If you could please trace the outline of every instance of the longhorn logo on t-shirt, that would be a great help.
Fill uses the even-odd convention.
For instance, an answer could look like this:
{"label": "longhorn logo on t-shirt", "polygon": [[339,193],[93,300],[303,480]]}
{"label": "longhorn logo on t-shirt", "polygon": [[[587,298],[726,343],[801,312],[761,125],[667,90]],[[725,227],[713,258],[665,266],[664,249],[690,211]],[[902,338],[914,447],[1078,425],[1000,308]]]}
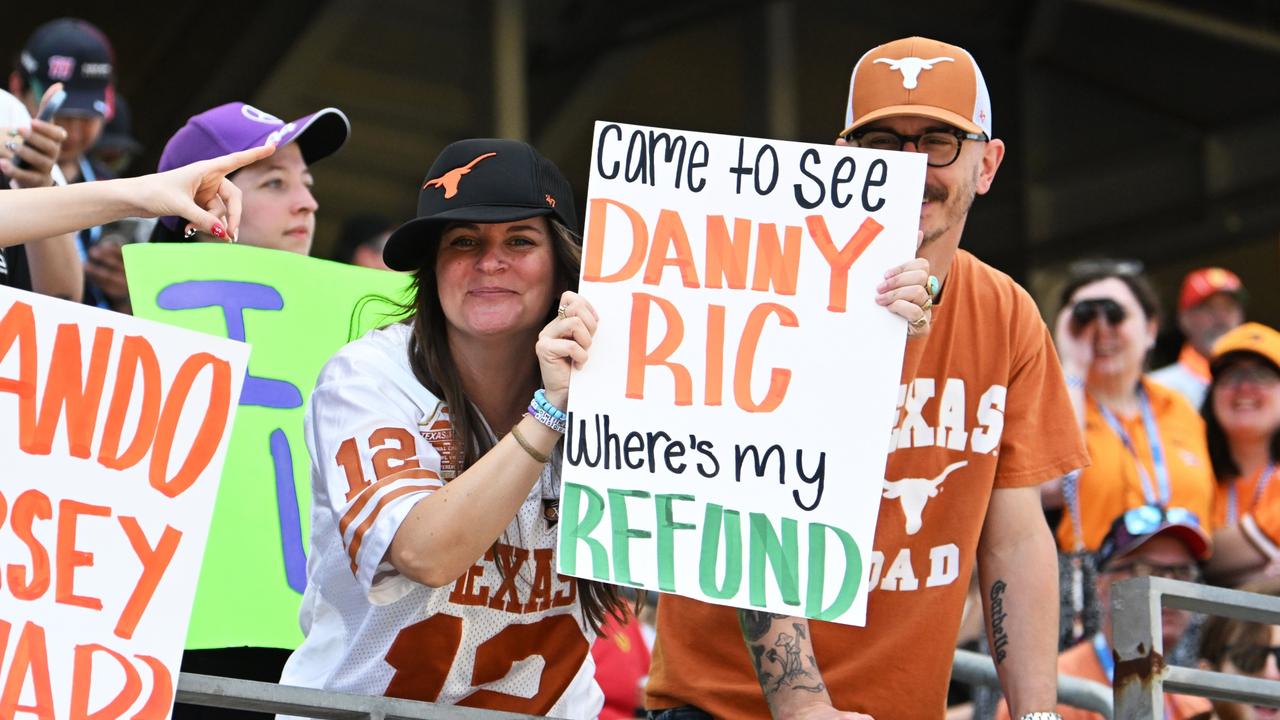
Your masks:
{"label": "longhorn logo on t-shirt", "polygon": [[947,466],[940,474],[933,478],[906,478],[895,481],[884,480],[883,497],[887,499],[899,499],[906,519],[905,530],[908,535],[915,535],[922,527],[922,519],[923,511],[928,501],[939,493],[941,485],[952,472],[967,465],[968,461],[959,461]]}

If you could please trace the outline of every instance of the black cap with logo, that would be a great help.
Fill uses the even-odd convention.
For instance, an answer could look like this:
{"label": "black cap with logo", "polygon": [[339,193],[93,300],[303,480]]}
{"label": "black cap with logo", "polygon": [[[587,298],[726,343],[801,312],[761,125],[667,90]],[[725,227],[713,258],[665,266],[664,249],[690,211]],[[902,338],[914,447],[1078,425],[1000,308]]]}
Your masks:
{"label": "black cap with logo", "polygon": [[113,50],[105,35],[93,25],[83,20],[72,18],[62,18],[45,23],[37,28],[28,40],[19,58],[24,80],[30,85],[37,100],[52,83],[62,82],[67,96],[58,115],[89,115],[110,119],[114,111],[112,94]]}
{"label": "black cap with logo", "polygon": [[426,258],[434,256],[436,242],[444,225],[450,222],[498,223],[510,222],[535,216],[552,216],[576,233],[578,229],[572,188],[558,168],[528,144],[513,140],[484,138],[458,141],[443,149],[428,171],[419,196],[417,217],[396,229],[388,239],[383,254],[385,263],[394,270],[416,270]]}

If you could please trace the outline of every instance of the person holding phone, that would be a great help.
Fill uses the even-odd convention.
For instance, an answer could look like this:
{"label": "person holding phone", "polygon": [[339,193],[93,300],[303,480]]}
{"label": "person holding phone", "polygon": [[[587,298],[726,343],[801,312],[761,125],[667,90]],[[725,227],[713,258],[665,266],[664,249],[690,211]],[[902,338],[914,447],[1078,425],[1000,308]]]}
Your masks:
{"label": "person holding phone", "polygon": [[1042,493],[1047,507],[1064,509],[1056,532],[1060,550],[1066,552],[1097,551],[1113,519],[1135,506],[1184,507],[1203,519],[1212,517],[1214,482],[1205,439],[1204,423],[1194,408],[1177,392],[1143,377],[1148,355],[1155,342],[1158,326],[1158,298],[1136,262],[1102,261],[1077,265],[1063,290],[1056,325],[1055,340],[1078,421],[1083,429],[1092,465],[1051,484]]}
{"label": "person holding phone", "polygon": [[[46,89],[38,108],[39,116],[33,120],[25,103],[7,92],[0,91],[0,178],[0,190],[40,188],[66,184],[56,161],[67,132],[49,119],[67,96],[60,83]],[[29,243],[0,248],[0,284],[78,302],[83,297],[84,279],[74,233],[31,238]]]}
{"label": "person holding phone", "polygon": [[[68,184],[112,178],[106,169],[93,163],[88,155],[114,111],[114,51],[109,40],[96,26],[82,19],[65,17],[47,22],[35,29],[26,42],[8,79],[8,90],[23,102],[32,116],[39,116],[38,110],[52,85],[61,84],[66,93],[65,100],[46,118],[63,130],[63,139],[56,154],[57,166]],[[111,309],[112,303],[92,277],[85,274],[92,250],[104,233],[101,226],[92,226],[75,234],[74,254],[67,253],[59,260],[58,269],[68,273],[72,267],[79,275],[84,303]],[[38,272],[53,272],[53,262],[30,262],[33,284]]]}

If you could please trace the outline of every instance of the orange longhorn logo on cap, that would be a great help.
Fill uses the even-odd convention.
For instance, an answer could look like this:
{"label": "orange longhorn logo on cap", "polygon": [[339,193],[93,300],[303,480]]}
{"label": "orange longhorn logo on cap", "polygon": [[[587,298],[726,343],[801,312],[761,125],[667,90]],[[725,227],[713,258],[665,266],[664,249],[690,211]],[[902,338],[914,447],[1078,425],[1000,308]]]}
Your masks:
{"label": "orange longhorn logo on cap", "polygon": [[476,164],[485,159],[496,156],[496,152],[490,152],[477,157],[465,165],[449,170],[439,177],[427,180],[422,187],[423,191],[429,187],[444,188],[444,199],[449,199],[457,195],[459,183],[463,176],[469,173]]}
{"label": "orange longhorn logo on cap", "polygon": [[918,78],[921,71],[932,69],[935,64],[941,62],[954,62],[954,58],[945,56],[926,59],[915,57],[906,57],[898,59],[888,58],[878,58],[873,62],[887,64],[892,71],[900,71],[903,75],[903,87],[908,90],[915,89],[918,84]]}

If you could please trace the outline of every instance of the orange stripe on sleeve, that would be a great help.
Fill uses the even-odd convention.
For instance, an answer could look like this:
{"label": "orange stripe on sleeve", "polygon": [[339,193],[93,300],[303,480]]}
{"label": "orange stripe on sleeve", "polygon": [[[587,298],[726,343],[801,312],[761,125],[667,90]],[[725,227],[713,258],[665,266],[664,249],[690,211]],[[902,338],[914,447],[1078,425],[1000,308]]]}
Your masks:
{"label": "orange stripe on sleeve", "polygon": [[441,485],[408,485],[396,489],[382,496],[367,517],[357,526],[351,542],[348,547],[348,553],[351,560],[352,573],[358,573],[358,566],[357,559],[364,535],[374,522],[381,509],[394,500],[404,495],[415,492],[433,490]]}
{"label": "orange stripe on sleeve", "polygon": [[348,527],[359,515],[378,490],[401,480],[439,480],[439,475],[430,469],[422,468],[410,468],[390,475],[362,489],[351,506],[341,519],[338,528],[340,536],[344,538]]}

